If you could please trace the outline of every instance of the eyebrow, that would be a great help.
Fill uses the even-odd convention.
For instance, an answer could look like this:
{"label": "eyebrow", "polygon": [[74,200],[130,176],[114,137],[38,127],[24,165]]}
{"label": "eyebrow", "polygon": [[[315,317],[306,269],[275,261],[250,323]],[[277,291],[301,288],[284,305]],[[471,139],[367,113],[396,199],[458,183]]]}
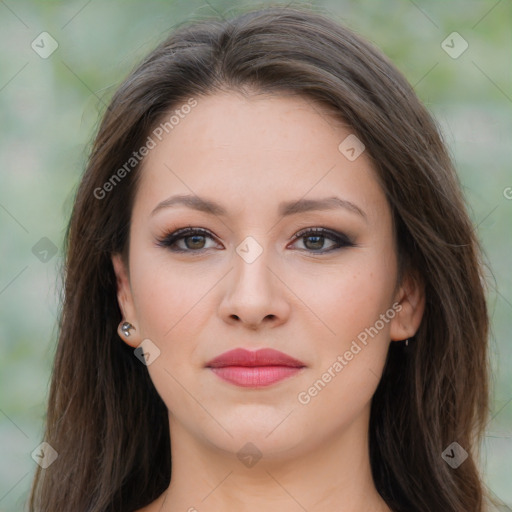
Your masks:
{"label": "eyebrow", "polygon": [[[342,208],[358,215],[367,220],[365,212],[355,204],[345,199],[334,196],[320,199],[301,199],[294,201],[286,201],[279,204],[278,214],[283,217],[311,211],[321,210],[322,211]],[[168,198],[159,203],[151,213],[151,217],[159,210],[180,205],[212,215],[222,217],[228,216],[227,210],[219,204],[211,200],[194,195],[176,195]]]}

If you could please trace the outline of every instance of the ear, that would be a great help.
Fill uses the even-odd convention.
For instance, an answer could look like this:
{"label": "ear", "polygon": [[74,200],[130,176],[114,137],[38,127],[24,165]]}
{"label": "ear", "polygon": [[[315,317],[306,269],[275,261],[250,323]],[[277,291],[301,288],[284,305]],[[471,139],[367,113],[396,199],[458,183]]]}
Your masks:
{"label": "ear", "polygon": [[422,281],[416,273],[409,273],[403,279],[401,284],[395,296],[395,303],[399,304],[396,308],[397,313],[390,323],[390,332],[391,340],[398,341],[409,339],[415,335],[420,325],[423,315],[425,307],[425,296],[424,285]]}
{"label": "ear", "polygon": [[129,322],[134,328],[129,330],[130,335],[128,336],[122,331],[120,325],[118,328],[118,333],[120,337],[124,342],[133,347],[137,347],[141,342],[137,322],[136,313],[130,285],[128,269],[121,255],[117,253],[111,256],[113,266],[117,284],[117,298],[119,306],[123,316],[122,322]]}

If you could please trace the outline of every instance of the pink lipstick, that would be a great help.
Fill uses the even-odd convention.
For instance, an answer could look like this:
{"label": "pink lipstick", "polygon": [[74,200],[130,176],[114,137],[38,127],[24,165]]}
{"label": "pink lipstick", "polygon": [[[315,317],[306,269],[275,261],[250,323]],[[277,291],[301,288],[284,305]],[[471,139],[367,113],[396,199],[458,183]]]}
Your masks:
{"label": "pink lipstick", "polygon": [[207,363],[206,367],[210,369],[220,378],[233,384],[243,387],[263,387],[276,383],[297,373],[306,366],[304,363],[281,352],[271,349],[262,349],[255,351],[250,351],[239,348],[224,353],[215,358]]}

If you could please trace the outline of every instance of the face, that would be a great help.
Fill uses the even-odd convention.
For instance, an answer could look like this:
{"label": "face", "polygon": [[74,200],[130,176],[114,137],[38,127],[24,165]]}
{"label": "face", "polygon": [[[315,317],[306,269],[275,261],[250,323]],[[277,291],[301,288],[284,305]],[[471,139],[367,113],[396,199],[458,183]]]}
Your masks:
{"label": "face", "polygon": [[[359,148],[352,138],[340,145],[352,132],[311,102],[295,97],[221,93],[196,99],[197,104],[163,135],[146,157],[132,213],[128,269],[117,254],[112,258],[118,281],[118,300],[125,319],[136,327],[125,341],[135,348],[142,342],[149,356],[147,371],[169,411],[171,430],[180,431],[206,445],[235,453],[249,441],[269,457],[282,453],[297,454],[350,431],[352,425],[367,426],[370,401],[379,382],[390,342],[414,335],[421,317],[423,300],[419,289],[410,278],[397,284],[397,257],[390,209],[365,150],[356,158]],[[293,368],[279,360],[259,361],[259,368],[242,368],[234,362],[221,370],[207,366],[217,356],[237,348],[253,351],[270,348],[281,352],[302,363]],[[176,196],[188,196],[188,200],[177,201]]]}

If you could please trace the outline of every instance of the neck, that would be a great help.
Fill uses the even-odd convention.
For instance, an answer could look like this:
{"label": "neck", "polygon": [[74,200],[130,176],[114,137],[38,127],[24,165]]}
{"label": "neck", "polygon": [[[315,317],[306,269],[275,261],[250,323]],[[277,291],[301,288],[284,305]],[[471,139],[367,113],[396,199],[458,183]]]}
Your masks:
{"label": "neck", "polygon": [[236,510],[240,512],[296,512],[302,510],[313,512],[332,510],[340,512],[390,512],[389,508],[376,490],[372,477],[369,456],[367,418],[365,413],[341,434],[336,433],[306,451],[299,447],[292,453],[279,453],[269,450],[259,458],[249,447],[239,450],[238,454],[224,450],[200,441],[171,416],[169,417],[171,434],[172,478],[170,486],[159,499],[157,511],[164,512],[179,510],[192,512]]}

